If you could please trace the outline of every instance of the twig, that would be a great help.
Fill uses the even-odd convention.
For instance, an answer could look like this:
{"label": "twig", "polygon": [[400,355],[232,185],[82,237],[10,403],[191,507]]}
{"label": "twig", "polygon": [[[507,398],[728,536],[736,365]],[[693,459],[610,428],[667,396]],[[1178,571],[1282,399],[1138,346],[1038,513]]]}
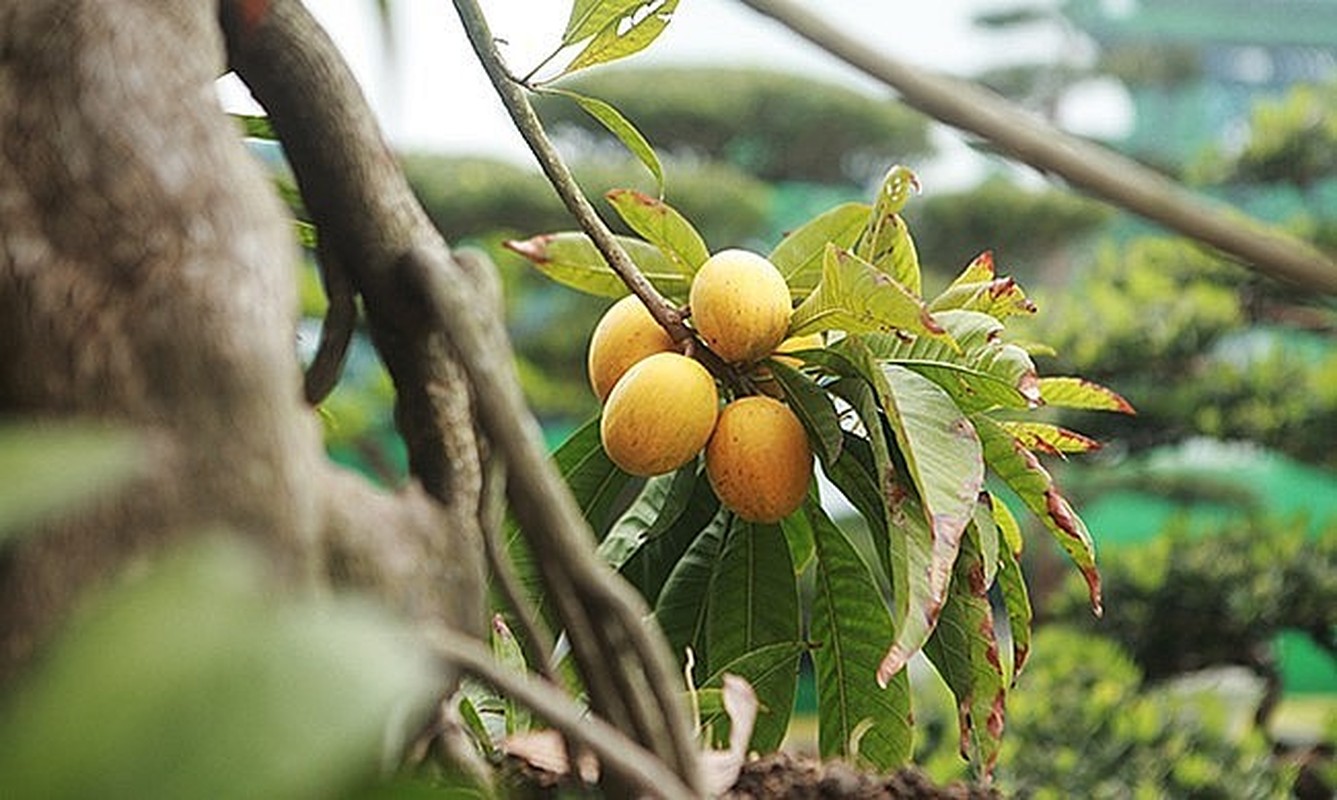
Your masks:
{"label": "twig", "polygon": [[684,324],[680,313],[643,275],[586,198],[545,132],[526,94],[524,84],[508,72],[485,19],[475,0],[454,0],[454,4],[472,45],[490,80],[502,100],[516,127],[537,159],[541,168],[567,208],[617,275],[644,303],[652,315],[677,343],[692,338],[692,330]]}
{"label": "twig", "polygon": [[328,300],[328,307],[322,326],[317,351],[304,376],[304,393],[307,403],[313,406],[320,404],[336,386],[342,372],[357,320],[356,293],[347,275],[330,248],[318,244],[320,272]]}
{"label": "twig", "polygon": [[485,682],[524,705],[562,731],[571,739],[593,752],[605,769],[618,773],[631,785],[651,796],[669,798],[686,798],[698,795],[650,753],[599,718],[587,715],[565,695],[540,679],[526,677],[500,665],[486,648],[476,641],[444,629],[428,631],[427,638],[439,659]]}
{"label": "twig", "polygon": [[1337,264],[1312,246],[1267,227],[1240,212],[1210,205],[1201,197],[1133,161],[1089,141],[1068,134],[1020,112],[1007,101],[969,82],[915,68],[851,37],[790,0],[740,0],[743,4],[777,21],[805,39],[898,92],[906,103],[942,122],[986,138],[1005,153],[1037,169],[1055,174],[1096,196],[1212,246],[1273,277],[1328,294],[1337,294]]}

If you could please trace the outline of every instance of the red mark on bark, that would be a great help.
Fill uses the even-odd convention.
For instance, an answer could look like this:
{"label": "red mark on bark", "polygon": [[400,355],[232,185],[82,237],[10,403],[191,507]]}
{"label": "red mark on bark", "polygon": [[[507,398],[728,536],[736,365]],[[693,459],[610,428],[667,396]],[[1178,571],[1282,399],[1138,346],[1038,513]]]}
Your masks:
{"label": "red mark on bark", "polygon": [[260,26],[269,10],[269,0],[236,0],[235,4],[240,22],[243,36],[249,36]]}

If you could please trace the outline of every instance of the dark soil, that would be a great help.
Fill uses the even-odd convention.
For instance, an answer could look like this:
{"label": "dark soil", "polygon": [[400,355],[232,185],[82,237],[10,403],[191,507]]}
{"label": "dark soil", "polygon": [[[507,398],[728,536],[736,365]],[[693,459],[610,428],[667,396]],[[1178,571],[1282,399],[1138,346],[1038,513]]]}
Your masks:
{"label": "dark soil", "polygon": [[738,780],[730,791],[722,796],[727,800],[769,800],[773,798],[801,800],[998,800],[1003,796],[993,789],[956,783],[941,788],[918,770],[908,768],[889,775],[879,775],[863,772],[848,764],[836,761],[821,762],[814,759],[783,753],[776,753],[745,764]]}

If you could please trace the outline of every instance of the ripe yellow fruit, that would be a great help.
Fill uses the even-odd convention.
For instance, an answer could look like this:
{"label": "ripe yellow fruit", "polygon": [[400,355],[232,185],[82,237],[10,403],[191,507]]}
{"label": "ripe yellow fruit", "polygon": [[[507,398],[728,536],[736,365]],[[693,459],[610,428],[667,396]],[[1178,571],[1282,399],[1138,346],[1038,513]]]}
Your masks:
{"label": "ripe yellow fruit", "polygon": [[605,400],[619,378],[634,364],[652,354],[674,350],[674,342],[667,332],[654,319],[643,303],[634,295],[628,295],[610,306],[596,325],[589,344],[587,359],[587,370],[591,386],[601,402]]}
{"label": "ripe yellow fruit", "polygon": [[792,306],[789,290],[780,272],[765,258],[749,251],[730,249],[714,254],[701,266],[693,280],[689,292],[692,324],[709,347],[728,362],[753,362],[769,354],[782,340],[788,327]]}
{"label": "ripe yellow fruit", "polygon": [[766,396],[750,396],[731,402],[720,412],[718,422],[706,448],[706,467],[709,480],[721,502],[743,519],[754,522],[770,523],[780,520],[800,507],[807,493],[813,472],[813,457],[804,428],[798,418],[784,403]]}
{"label": "ripe yellow fruit", "polygon": [[699,362],[677,353],[656,353],[637,362],[616,382],[605,403],[600,431],[605,451],[617,466],[634,475],[649,476],[667,473],[685,464],[702,450],[714,429],[718,413],[718,395],[713,377]]}

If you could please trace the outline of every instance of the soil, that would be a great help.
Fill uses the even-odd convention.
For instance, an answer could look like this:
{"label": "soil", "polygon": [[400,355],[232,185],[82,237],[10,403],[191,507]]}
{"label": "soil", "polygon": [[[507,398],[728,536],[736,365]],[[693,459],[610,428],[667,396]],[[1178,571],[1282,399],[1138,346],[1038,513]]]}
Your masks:
{"label": "soil", "polygon": [[908,768],[889,775],[880,775],[864,772],[846,763],[835,761],[822,761],[786,753],[776,753],[745,764],[739,778],[730,791],[722,796],[725,800],[769,800],[773,798],[801,800],[997,800],[1003,796],[991,788],[954,783],[941,788],[918,770]]}

